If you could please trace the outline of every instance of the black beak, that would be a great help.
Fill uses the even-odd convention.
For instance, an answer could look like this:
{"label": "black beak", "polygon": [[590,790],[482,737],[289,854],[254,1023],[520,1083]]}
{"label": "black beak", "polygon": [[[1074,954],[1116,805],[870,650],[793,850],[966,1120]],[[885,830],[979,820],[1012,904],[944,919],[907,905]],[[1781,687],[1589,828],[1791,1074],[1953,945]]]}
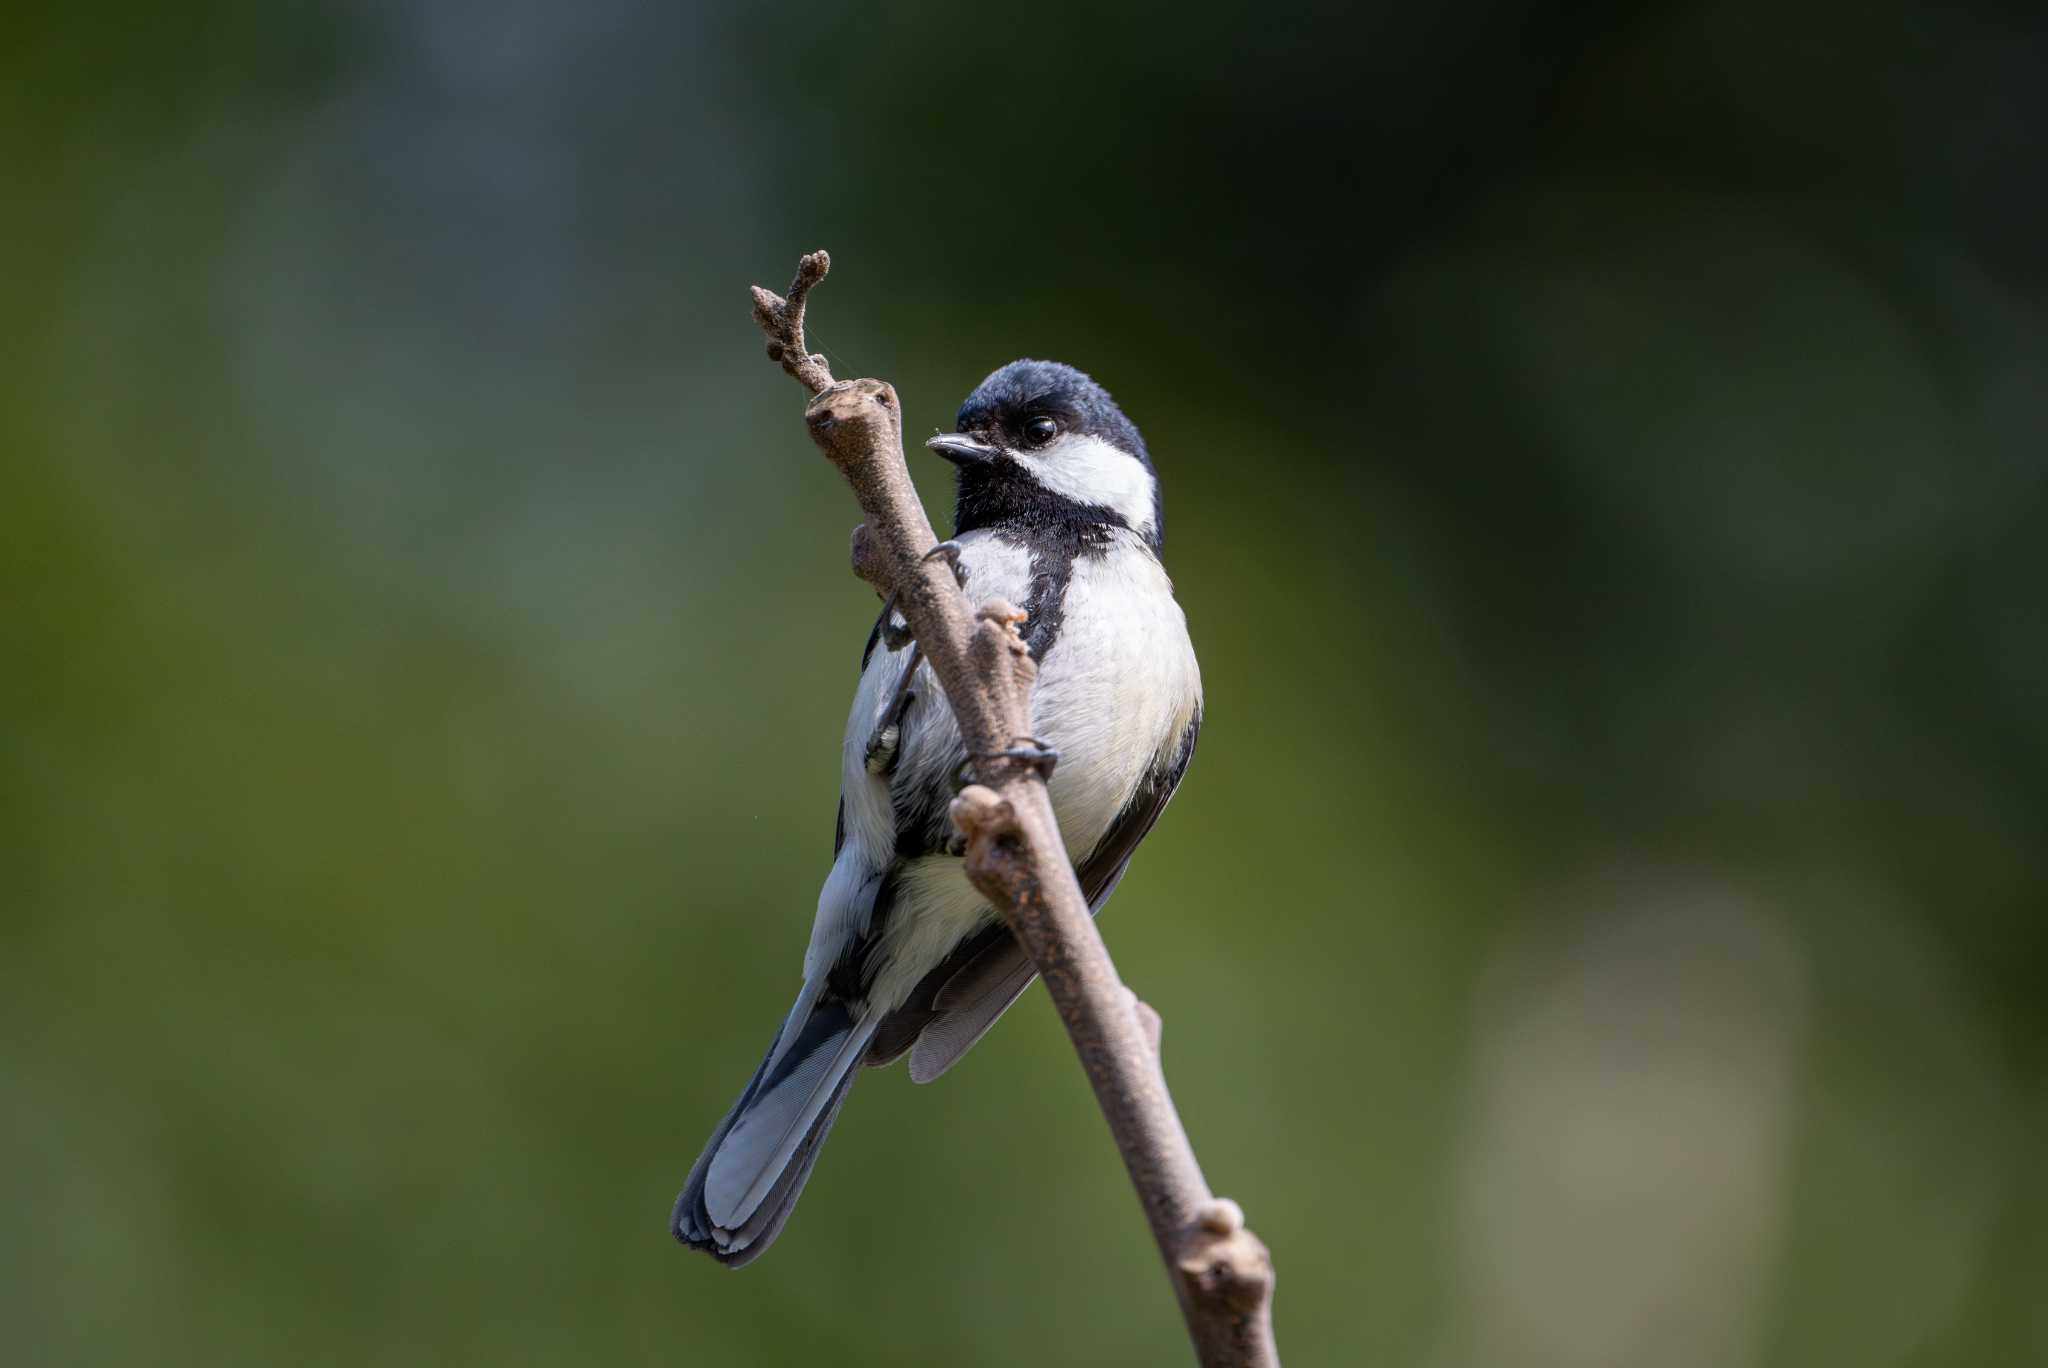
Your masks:
{"label": "black beak", "polygon": [[999,448],[964,434],[951,433],[935,435],[926,442],[927,447],[955,465],[969,465],[983,463],[994,459],[999,453]]}

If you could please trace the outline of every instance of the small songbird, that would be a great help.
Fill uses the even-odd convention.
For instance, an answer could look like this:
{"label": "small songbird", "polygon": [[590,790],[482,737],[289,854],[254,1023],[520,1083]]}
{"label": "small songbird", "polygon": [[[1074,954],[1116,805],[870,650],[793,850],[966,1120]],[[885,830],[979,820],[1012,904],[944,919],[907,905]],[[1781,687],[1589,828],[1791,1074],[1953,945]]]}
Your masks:
{"label": "small songbird", "polygon": [[[675,1238],[735,1267],[761,1256],[785,1224],[861,1064],[883,1066],[909,1053],[911,1079],[928,1083],[960,1060],[1032,981],[1035,971],[996,913],[966,880],[948,810],[968,755],[943,691],[900,618],[886,604],[867,640],[844,744],[834,863],[821,891],[798,994],[759,1068],[694,1165],[672,1213]],[[943,545],[975,606],[1001,596],[1029,614],[1021,630],[1038,667],[1027,747],[1059,758],[1049,777],[1050,800],[1085,897],[1098,913],[1179,784],[1194,749],[1203,709],[1198,664],[1161,558],[1161,502],[1156,475],[1141,435],[1100,384],[1065,364],[1020,359],[990,374],[959,409],[955,433],[935,436],[926,445],[958,467],[954,539]]]}

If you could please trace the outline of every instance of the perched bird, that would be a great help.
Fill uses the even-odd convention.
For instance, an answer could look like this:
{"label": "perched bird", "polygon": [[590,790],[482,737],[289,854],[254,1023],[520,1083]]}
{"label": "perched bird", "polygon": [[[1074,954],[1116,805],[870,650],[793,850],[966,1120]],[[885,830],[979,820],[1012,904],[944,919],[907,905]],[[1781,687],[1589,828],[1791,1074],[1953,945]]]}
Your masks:
{"label": "perched bird", "polygon": [[[948,812],[966,751],[943,692],[901,620],[886,604],[867,641],[844,744],[834,863],[822,889],[803,967],[803,985],[755,1075],[698,1157],[672,1213],[675,1238],[735,1267],[759,1257],[785,1224],[861,1064],[883,1066],[908,1053],[913,1081],[930,1082],[960,1059],[1031,982],[1035,972],[1008,930],[965,878]],[[974,604],[1001,596],[1027,611],[1022,633],[1038,665],[1028,741],[1060,757],[1049,778],[1050,799],[1085,897],[1098,913],[1180,782],[1194,749],[1203,709],[1198,664],[1161,558],[1161,504],[1156,474],[1139,432],[1100,385],[1069,365],[1021,359],[990,374],[959,409],[955,433],[932,437],[927,446],[958,466],[954,540],[943,545]]]}

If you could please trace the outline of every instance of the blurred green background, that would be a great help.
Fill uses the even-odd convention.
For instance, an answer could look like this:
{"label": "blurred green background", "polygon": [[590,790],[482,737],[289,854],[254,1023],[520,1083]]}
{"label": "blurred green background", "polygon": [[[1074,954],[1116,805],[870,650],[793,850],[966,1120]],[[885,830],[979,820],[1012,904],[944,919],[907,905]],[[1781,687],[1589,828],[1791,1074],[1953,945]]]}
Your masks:
{"label": "blurred green background", "polygon": [[[799,392],[761,358],[743,287],[784,282],[803,249],[835,253],[812,331],[842,373],[891,378],[917,430],[940,427],[984,372],[1020,354],[1071,360],[1109,383],[1149,437],[1166,484],[1167,554],[1205,666],[1209,714],[1197,763],[1104,921],[1124,973],[1165,1014],[1168,1070],[1206,1167],[1277,1252],[1281,1344],[1291,1363],[1379,1365],[2008,1365],[2048,1363],[2048,387],[2048,20],[2038,6],[1674,4],[1020,8],[365,3],[9,6],[0,77],[0,1315],[8,1363],[1180,1364],[1172,1299],[1091,1098],[1040,992],[938,1087],[867,1074],[779,1248],[738,1275],[669,1243],[672,1195],[790,997],[831,834],[839,734],[873,600],[844,567],[853,503],[801,433]],[[945,468],[912,457],[943,522]]]}

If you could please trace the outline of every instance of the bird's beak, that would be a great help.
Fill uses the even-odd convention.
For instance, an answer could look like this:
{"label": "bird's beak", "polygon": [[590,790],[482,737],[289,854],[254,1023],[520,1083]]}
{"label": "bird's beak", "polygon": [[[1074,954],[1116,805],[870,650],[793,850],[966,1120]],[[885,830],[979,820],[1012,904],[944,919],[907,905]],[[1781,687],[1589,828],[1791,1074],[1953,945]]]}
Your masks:
{"label": "bird's beak", "polygon": [[927,447],[955,465],[967,465],[983,463],[994,459],[999,453],[999,448],[964,434],[950,433],[937,435],[927,440]]}

